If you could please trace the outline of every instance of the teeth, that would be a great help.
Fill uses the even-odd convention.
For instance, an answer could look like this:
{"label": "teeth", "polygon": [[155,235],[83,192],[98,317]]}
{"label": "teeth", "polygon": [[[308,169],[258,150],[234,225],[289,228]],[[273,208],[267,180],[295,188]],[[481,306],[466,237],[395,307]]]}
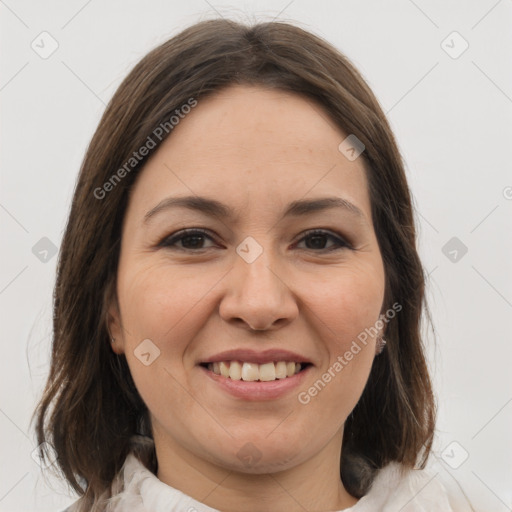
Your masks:
{"label": "teeth", "polygon": [[229,377],[229,373],[230,369],[229,364],[223,361],[219,363],[220,370],[220,374],[224,377]]}
{"label": "teeth", "polygon": [[247,381],[255,381],[260,378],[259,365],[257,364],[244,362],[242,368],[242,380]]}
{"label": "teeth", "polygon": [[282,361],[259,364],[246,362],[242,363],[238,361],[223,361],[208,364],[208,369],[214,373],[233,380],[254,381],[273,381],[277,379],[282,379],[293,376],[301,370],[302,366],[300,363]]}
{"label": "teeth", "polygon": [[275,364],[275,377],[278,379],[286,378],[287,376],[287,366],[286,362],[280,361]]}
{"label": "teeth", "polygon": [[[272,381],[276,379],[276,374],[275,367],[274,363],[270,362],[270,363],[263,364],[259,366],[259,377],[261,381]],[[245,365],[247,363],[244,363],[244,367]]]}
{"label": "teeth", "polygon": [[230,366],[229,373],[229,377],[233,380],[240,380],[242,375],[241,373],[242,369],[242,367],[238,361],[232,361]]}

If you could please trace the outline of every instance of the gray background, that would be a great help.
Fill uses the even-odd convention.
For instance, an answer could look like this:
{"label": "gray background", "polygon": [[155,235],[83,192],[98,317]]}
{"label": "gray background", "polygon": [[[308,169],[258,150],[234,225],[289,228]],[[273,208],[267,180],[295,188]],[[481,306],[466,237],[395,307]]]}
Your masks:
{"label": "gray background", "polygon": [[448,2],[411,0],[375,1],[209,1],[45,1],[1,0],[1,48],[2,157],[0,201],[1,248],[0,285],[1,336],[0,387],[0,511],[57,511],[72,501],[64,484],[45,478],[30,453],[36,448],[29,418],[47,375],[51,328],[51,295],[59,246],[80,162],[106,103],[132,66],[150,49],[195,21],[220,15],[243,21],[280,19],[293,22],[320,35],[346,53],[364,75],[386,111],[404,157],[416,207],[420,254],[429,273],[428,293],[436,330],[436,344],[428,333],[430,359],[439,403],[438,430],[431,471],[450,488],[462,489],[472,499],[475,510],[503,512],[512,509],[512,386],[511,357],[512,269],[512,176],[510,158],[512,135],[512,0],[458,1]]}

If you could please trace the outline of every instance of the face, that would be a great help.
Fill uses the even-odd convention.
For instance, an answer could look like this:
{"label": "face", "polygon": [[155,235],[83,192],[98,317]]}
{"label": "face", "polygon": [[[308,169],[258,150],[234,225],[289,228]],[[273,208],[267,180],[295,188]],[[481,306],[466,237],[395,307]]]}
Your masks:
{"label": "face", "polygon": [[248,473],[290,468],[341,446],[344,422],[362,394],[375,354],[375,338],[370,338],[355,351],[353,343],[364,330],[374,325],[382,312],[385,281],[383,264],[371,218],[371,206],[362,157],[350,162],[337,148],[346,137],[317,104],[298,95],[248,86],[233,86],[199,102],[149,160],[134,186],[124,221],[117,287],[119,308],[112,306],[110,331],[115,338],[114,351],[125,354],[136,385],[149,410],[157,449],[164,444],[182,457]]}

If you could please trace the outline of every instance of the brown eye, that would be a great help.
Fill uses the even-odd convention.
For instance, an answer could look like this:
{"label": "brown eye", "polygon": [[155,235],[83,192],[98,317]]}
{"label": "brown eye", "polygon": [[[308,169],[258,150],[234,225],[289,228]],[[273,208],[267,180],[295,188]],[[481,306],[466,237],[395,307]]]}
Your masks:
{"label": "brown eye", "polygon": [[[166,238],[159,243],[160,247],[175,248],[181,250],[189,250],[191,251],[204,249],[208,249],[210,247],[204,247],[205,240],[209,240],[213,241],[213,239],[206,231],[198,229],[186,229],[178,232]],[[181,243],[181,246],[177,245]]]}
{"label": "brown eye", "polygon": [[[306,241],[306,249],[316,251],[328,251],[345,248],[351,248],[349,244],[342,238],[327,231],[321,230],[314,230],[307,233],[299,242]],[[329,244],[329,240],[334,243],[330,247],[326,246]]]}

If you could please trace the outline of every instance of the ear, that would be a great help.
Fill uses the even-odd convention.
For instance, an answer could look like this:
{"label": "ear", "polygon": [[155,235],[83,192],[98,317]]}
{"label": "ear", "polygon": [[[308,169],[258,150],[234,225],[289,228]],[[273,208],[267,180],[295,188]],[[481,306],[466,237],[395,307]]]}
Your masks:
{"label": "ear", "polygon": [[121,316],[114,283],[113,285],[107,287],[105,296],[106,306],[106,326],[109,337],[109,341],[113,351],[114,352],[119,355],[124,353],[125,342],[124,335],[124,330],[122,326]]}
{"label": "ear", "polygon": [[381,319],[385,318],[385,314],[381,312],[379,319],[375,324],[376,326],[380,321],[381,325],[377,327],[378,331],[376,338],[375,354],[378,355],[383,351],[385,346],[387,342],[384,338],[385,333],[386,329],[386,323]]}
{"label": "ear", "polygon": [[124,333],[121,322],[119,309],[117,304],[115,301],[109,308],[107,314],[107,329],[109,333],[110,337],[110,341],[111,347],[114,352],[119,355],[124,353],[125,340],[124,339]]}

